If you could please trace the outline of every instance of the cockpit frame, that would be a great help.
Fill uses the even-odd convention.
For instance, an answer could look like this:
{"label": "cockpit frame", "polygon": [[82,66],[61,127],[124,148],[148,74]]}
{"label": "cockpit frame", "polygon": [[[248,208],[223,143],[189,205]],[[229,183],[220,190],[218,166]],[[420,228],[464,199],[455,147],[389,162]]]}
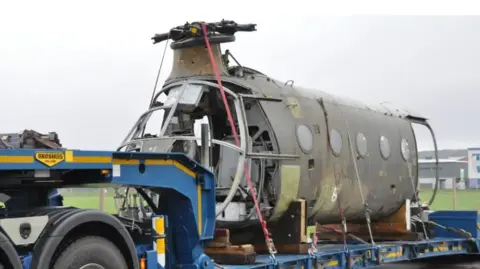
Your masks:
{"label": "cockpit frame", "polygon": [[[196,85],[205,86],[211,89],[220,90],[218,84],[202,80],[185,80],[165,85],[155,96],[153,100],[157,100],[160,95],[169,91],[174,88],[181,87],[180,93],[174,102],[169,106],[170,110],[167,117],[162,125],[162,129],[157,137],[142,138],[145,126],[153,112],[168,107],[164,105],[156,106],[154,102],[147,111],[142,114],[127,135],[117,150],[125,149],[128,151],[143,148],[143,144],[147,141],[158,140],[174,140],[193,141],[197,142],[202,140],[200,136],[183,136],[179,135],[171,136],[165,135],[165,131],[169,124],[186,89],[190,85]],[[251,148],[251,141],[247,141],[247,126],[242,99],[234,92],[227,87],[223,87],[224,92],[233,99],[233,103],[239,132],[240,145],[236,145],[228,142],[209,137],[209,145],[217,145],[229,148],[239,153],[239,157],[236,171],[233,183],[225,199],[217,208],[217,217],[223,212],[231,201],[236,193],[245,173],[244,168],[244,163],[252,161],[246,157]],[[213,170],[211,166],[206,168]]]}

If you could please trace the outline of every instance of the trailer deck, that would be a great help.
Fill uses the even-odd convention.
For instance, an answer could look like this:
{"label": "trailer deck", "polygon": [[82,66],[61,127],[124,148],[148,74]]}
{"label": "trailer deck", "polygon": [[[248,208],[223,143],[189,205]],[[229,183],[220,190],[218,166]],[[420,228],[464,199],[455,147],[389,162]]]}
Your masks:
{"label": "trailer deck", "polygon": [[257,264],[251,265],[221,265],[219,266],[228,269],[254,269],[287,268],[307,269],[316,268],[334,269],[355,268],[372,268],[384,264],[397,262],[412,261],[427,258],[465,254],[479,254],[478,251],[480,243],[479,239],[439,238],[417,242],[387,242],[378,244],[374,246],[362,244],[348,245],[345,251],[343,244],[323,245],[319,245],[316,255],[290,255],[282,254],[276,256],[276,263],[273,263],[269,255],[261,255],[257,257]]}
{"label": "trailer deck", "polygon": [[[180,266],[189,268],[260,269],[287,268],[304,269],[335,268],[339,269],[354,268],[371,268],[384,264],[436,257],[468,254],[480,256],[480,211],[439,211],[429,214],[436,224],[434,236],[427,240],[378,242],[374,245],[351,242],[335,244],[322,241],[316,245],[312,254],[277,254],[273,257],[269,255],[257,255],[254,264],[237,265],[215,264],[204,252],[206,243],[213,239],[215,218],[215,180],[212,173],[194,161],[182,154],[170,153],[141,153],[65,150],[24,150],[0,150],[0,183],[11,188],[15,186],[15,180],[20,180],[21,184],[18,188],[39,184],[55,186],[74,184],[96,183],[141,186],[165,191],[163,201],[169,205],[155,213],[151,221],[152,237],[149,244],[135,242],[138,260],[142,269],[172,268]],[[37,253],[32,252],[17,254],[25,269],[39,268],[30,264]],[[24,222],[33,221],[34,217],[24,217]],[[0,225],[7,231],[18,231],[18,228],[6,230],[2,221]],[[158,218],[163,222],[159,227]]]}

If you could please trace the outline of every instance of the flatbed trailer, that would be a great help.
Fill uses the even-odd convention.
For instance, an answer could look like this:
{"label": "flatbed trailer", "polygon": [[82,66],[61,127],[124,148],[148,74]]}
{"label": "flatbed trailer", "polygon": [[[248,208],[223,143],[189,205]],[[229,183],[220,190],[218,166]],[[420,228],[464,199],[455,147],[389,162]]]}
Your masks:
{"label": "flatbed trailer", "polygon": [[[110,185],[132,186],[151,190],[159,194],[158,203],[151,205],[153,211],[148,221],[132,225],[118,216],[95,210],[50,205],[16,212],[14,203],[3,208],[0,223],[0,268],[26,269],[69,268],[133,268],[138,269],[179,268],[240,268],[244,269],[277,268],[315,269],[324,268],[371,268],[384,264],[443,256],[478,255],[480,247],[480,217],[477,211],[439,211],[431,214],[436,223],[435,236],[425,240],[378,242],[371,244],[350,242],[333,244],[318,242],[312,245],[310,254],[290,254],[256,255],[254,263],[230,265],[217,263],[205,253],[206,244],[214,239],[215,225],[215,178],[209,170],[180,153],[139,153],[135,152],[21,149],[17,150],[0,150],[0,188],[5,192],[30,188],[54,188],[84,185],[103,187]],[[109,246],[102,249],[101,244]],[[89,244],[86,248],[81,244]]]}

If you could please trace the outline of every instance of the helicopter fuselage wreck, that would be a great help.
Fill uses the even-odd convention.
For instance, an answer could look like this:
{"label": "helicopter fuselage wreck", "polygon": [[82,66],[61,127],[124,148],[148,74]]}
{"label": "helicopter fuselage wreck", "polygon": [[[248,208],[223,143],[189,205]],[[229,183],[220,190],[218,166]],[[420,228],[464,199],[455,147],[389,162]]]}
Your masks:
{"label": "helicopter fuselage wreck", "polygon": [[[428,126],[426,119],[397,109],[391,109],[384,106],[371,106],[329,94],[320,90],[298,87],[292,82],[281,82],[253,69],[238,65],[229,67],[228,53],[222,54],[221,44],[235,40],[233,34],[220,32],[211,36],[213,53],[236,128],[240,138],[240,146],[236,145],[209,55],[201,36],[196,35],[179,37],[170,31],[174,59],[170,75],[159,92],[155,96],[148,111],[143,114],[123,142],[121,149],[156,152],[179,151],[199,160],[200,156],[200,140],[199,123],[208,123],[210,131],[210,168],[215,172],[217,180],[217,221],[219,226],[227,227],[244,226],[257,219],[251,195],[245,177],[245,161],[254,186],[263,217],[271,221],[278,219],[285,213],[290,203],[298,198],[307,200],[309,220],[321,223],[340,222],[339,207],[343,210],[344,217],[351,222],[364,220],[367,205],[372,219],[380,219],[395,213],[404,203],[406,199],[414,200],[417,182],[417,146],[412,123],[419,123]],[[176,32],[189,31],[177,27]]]}

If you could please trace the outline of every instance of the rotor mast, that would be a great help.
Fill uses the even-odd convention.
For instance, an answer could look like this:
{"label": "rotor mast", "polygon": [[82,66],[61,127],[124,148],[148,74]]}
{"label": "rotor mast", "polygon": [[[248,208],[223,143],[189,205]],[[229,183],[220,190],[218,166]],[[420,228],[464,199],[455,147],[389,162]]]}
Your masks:
{"label": "rotor mast", "polygon": [[[170,75],[167,79],[168,80],[196,76],[214,76],[215,74],[213,70],[208,51],[206,47],[201,26],[202,22],[187,23],[182,26],[173,27],[169,32],[161,34],[156,34],[152,39],[155,44],[168,40],[172,40],[171,48],[174,52],[173,62]],[[214,23],[207,23],[207,31],[215,61],[221,76],[228,76],[227,67],[223,60],[221,47],[221,43],[235,42],[235,33],[240,31],[247,32],[256,31],[256,24],[238,24],[233,21],[224,20]]]}

